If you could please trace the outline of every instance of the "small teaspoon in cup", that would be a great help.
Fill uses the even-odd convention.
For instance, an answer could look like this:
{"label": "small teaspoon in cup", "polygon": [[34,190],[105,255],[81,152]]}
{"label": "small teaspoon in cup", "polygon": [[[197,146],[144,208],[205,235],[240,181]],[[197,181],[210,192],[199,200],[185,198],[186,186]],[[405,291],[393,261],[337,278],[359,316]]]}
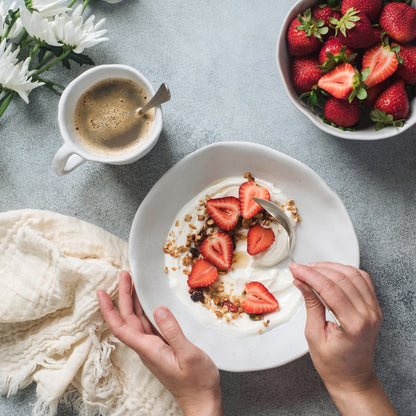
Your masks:
{"label": "small teaspoon in cup", "polygon": [[[278,223],[284,228],[288,236],[288,256],[291,262],[295,262],[292,253],[292,245],[293,229],[289,223],[286,215],[282,209],[276,204],[268,200],[253,197],[252,199],[256,202],[271,215],[275,218]],[[313,288],[311,286],[307,285],[312,291],[323,305],[334,320],[337,325],[343,333],[346,333],[344,329],[332,310],[322,298],[318,292]]]}
{"label": "small teaspoon in cup", "polygon": [[145,106],[137,108],[135,111],[135,115],[141,116],[145,113],[150,109],[163,103],[170,100],[171,97],[169,89],[166,83],[163,83],[159,88],[155,94]]}

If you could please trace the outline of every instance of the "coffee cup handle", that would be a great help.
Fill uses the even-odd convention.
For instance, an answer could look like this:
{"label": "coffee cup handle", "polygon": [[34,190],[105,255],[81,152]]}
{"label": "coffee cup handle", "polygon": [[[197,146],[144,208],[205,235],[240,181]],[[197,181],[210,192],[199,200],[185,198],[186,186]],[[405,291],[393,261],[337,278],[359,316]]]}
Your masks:
{"label": "coffee cup handle", "polygon": [[53,160],[53,167],[55,171],[58,176],[62,176],[69,173],[82,164],[86,161],[85,159],[80,156],[74,151],[73,147],[65,143],[58,151],[55,156]]}

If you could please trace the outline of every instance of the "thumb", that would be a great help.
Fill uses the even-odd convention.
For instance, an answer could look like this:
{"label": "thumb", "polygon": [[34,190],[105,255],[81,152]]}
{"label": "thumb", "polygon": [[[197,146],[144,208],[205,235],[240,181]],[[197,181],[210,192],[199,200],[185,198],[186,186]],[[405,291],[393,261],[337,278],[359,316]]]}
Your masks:
{"label": "thumb", "polygon": [[165,340],[172,348],[179,358],[185,352],[189,350],[193,345],[185,336],[182,331],[182,330],[177,321],[169,309],[163,306],[158,306],[154,311],[154,317],[157,324],[159,328],[161,334]]}

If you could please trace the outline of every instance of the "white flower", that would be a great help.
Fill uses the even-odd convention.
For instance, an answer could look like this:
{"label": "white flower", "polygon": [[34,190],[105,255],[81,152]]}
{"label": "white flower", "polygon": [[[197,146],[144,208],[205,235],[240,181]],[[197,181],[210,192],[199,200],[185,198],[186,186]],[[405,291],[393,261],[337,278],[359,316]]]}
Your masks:
{"label": "white flower", "polygon": [[[6,18],[8,14],[8,10],[14,10],[17,2],[13,2],[10,6],[6,6],[4,2],[0,2],[0,38],[2,38],[8,29],[8,25],[6,23]],[[21,20],[17,19],[9,33],[7,37],[9,39],[13,39],[19,36],[23,28]]]}
{"label": "white flower", "polygon": [[113,4],[121,2],[123,0],[104,0],[108,3],[109,3]]}
{"label": "white flower", "polygon": [[31,0],[31,7],[37,10],[41,14],[46,17],[55,16],[69,9],[63,4],[68,0]]}
{"label": "white flower", "polygon": [[101,19],[98,23],[94,25],[95,16],[92,15],[84,22],[82,15],[82,4],[71,13],[65,12],[55,16],[53,20],[45,17],[41,14],[35,11],[31,14],[25,7],[21,11],[21,17],[24,27],[30,35],[53,46],[60,46],[64,44],[73,48],[75,53],[82,53],[85,48],[88,48],[109,39],[103,36],[107,31],[104,29],[100,30],[106,19]]}
{"label": "white flower", "polygon": [[21,8],[20,12],[23,25],[29,35],[35,38],[54,46],[59,46],[59,43],[57,41],[53,32],[53,22],[36,11],[32,13],[25,8]]}
{"label": "white flower", "polygon": [[58,42],[63,43],[74,48],[74,52],[78,53],[82,53],[85,48],[91,47],[103,41],[108,40],[106,37],[101,37],[108,31],[104,29],[99,30],[103,25],[106,19],[101,19],[98,23],[94,25],[95,16],[91,15],[84,23],[82,16],[82,5],[80,5],[73,11],[72,15],[64,13],[55,17],[53,24],[53,31]]}
{"label": "white flower", "polygon": [[28,69],[30,57],[23,61],[18,61],[17,56],[19,54],[20,48],[16,48],[13,52],[11,43],[6,47],[6,38],[0,44],[0,84],[3,89],[13,90],[18,93],[21,98],[27,103],[29,102],[28,95],[32,90],[44,84],[44,83],[36,81],[31,81],[31,76],[34,71],[29,71]]}

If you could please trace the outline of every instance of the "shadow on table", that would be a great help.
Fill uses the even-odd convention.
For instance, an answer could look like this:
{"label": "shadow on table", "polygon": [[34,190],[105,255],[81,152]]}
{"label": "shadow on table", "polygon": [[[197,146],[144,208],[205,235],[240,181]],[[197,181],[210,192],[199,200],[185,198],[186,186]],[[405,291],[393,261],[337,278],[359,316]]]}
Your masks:
{"label": "shadow on table", "polygon": [[295,409],[300,410],[307,406],[307,402],[322,396],[328,402],[328,406],[332,408],[332,403],[320,378],[313,366],[309,353],[299,359],[280,367],[268,370],[240,373],[221,372],[221,379],[223,391],[223,402],[226,415],[242,415],[279,414],[276,409],[291,409],[288,414],[294,414]]}

